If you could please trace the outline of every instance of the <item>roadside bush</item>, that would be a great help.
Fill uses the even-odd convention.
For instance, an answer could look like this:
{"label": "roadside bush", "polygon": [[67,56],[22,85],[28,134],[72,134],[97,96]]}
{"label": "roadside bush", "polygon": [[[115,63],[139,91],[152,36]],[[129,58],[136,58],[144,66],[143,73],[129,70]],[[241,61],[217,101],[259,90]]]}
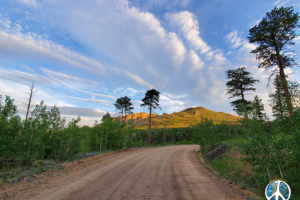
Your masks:
{"label": "roadside bush", "polygon": [[240,145],[243,149],[243,154],[247,155],[244,160],[253,166],[256,173],[256,177],[260,182],[261,187],[264,188],[269,182],[269,180],[276,178],[282,178],[287,180],[293,192],[292,199],[298,199],[300,194],[300,182],[298,177],[300,177],[300,172],[299,168],[300,164],[300,152],[299,148],[300,144],[300,136],[299,132],[300,128],[298,121],[300,120],[299,109],[293,114],[297,122],[296,125],[292,124],[290,119],[287,117],[278,118],[272,122],[264,122],[254,119],[245,119],[241,122],[243,126],[243,136],[245,139],[240,141]]}

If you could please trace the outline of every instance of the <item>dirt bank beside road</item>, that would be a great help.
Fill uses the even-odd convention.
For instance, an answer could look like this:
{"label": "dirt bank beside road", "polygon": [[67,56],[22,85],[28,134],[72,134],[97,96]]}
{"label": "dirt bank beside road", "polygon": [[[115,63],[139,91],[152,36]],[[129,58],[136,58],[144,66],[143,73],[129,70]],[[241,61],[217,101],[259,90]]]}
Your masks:
{"label": "dirt bank beside road", "polygon": [[179,145],[156,148],[149,148],[132,151],[128,151],[102,156],[95,156],[84,162],[75,162],[74,165],[68,165],[68,169],[62,171],[54,172],[48,176],[38,178],[32,181],[23,181],[14,186],[9,186],[0,192],[1,197],[5,197],[8,199],[15,199],[54,200],[61,199],[66,200],[109,199],[115,200],[124,199],[168,199],[172,200],[179,199],[189,199],[194,200],[199,199],[212,200],[247,199],[235,193],[228,187],[228,183],[221,181],[200,164],[195,152],[199,149],[199,145]]}

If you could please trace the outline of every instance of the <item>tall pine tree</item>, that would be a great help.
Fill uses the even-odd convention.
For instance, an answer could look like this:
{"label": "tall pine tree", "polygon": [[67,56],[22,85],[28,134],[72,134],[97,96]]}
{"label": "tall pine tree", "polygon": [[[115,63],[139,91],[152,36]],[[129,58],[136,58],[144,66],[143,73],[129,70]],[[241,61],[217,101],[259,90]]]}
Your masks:
{"label": "tall pine tree", "polygon": [[283,7],[279,8],[275,7],[272,11],[267,13],[265,17],[260,21],[260,23],[249,30],[250,34],[247,40],[251,43],[259,44],[257,48],[250,52],[256,54],[256,58],[259,62],[258,68],[262,68],[267,69],[273,68],[272,74],[270,75],[269,80],[271,76],[278,73],[282,81],[283,91],[284,89],[286,103],[288,108],[288,111],[291,121],[294,122],[293,117],[293,109],[286,79],[286,75],[284,69],[297,65],[298,65],[295,61],[293,55],[295,55],[294,51],[289,48],[296,44],[292,41],[298,36],[295,32],[295,28],[299,27],[298,22],[300,17],[298,13],[294,13],[293,6],[289,7]]}
{"label": "tall pine tree", "polygon": [[238,113],[242,113],[244,111],[239,110],[239,105],[242,104],[246,109],[245,113],[244,114],[246,118],[248,118],[248,114],[246,113],[251,109],[250,105],[251,103],[252,102],[245,99],[246,92],[251,91],[256,91],[256,90],[253,86],[256,82],[260,81],[252,78],[254,77],[251,77],[251,73],[245,70],[247,68],[243,67],[235,70],[230,70],[226,71],[227,77],[230,80],[226,83],[227,89],[227,94],[231,95],[230,96],[229,98],[240,97],[240,98],[232,102],[231,101],[231,106],[233,106],[235,111]]}
{"label": "tall pine tree", "polygon": [[160,92],[154,89],[150,90],[149,90],[145,93],[145,97],[142,100],[143,104],[141,104],[141,107],[146,107],[148,108],[150,112],[149,121],[149,134],[148,145],[152,144],[151,143],[151,115],[152,109],[154,109],[159,108],[161,109],[158,102],[159,102]]}
{"label": "tall pine tree", "polygon": [[135,108],[131,106],[134,104],[131,103],[131,99],[126,96],[123,98],[124,104],[125,120],[127,115],[128,114],[132,114],[133,112],[131,111]]}
{"label": "tall pine tree", "polygon": [[121,115],[122,117],[122,123],[124,122],[124,118],[123,117],[125,113],[125,120],[127,115],[128,114],[132,114],[132,109],[133,111],[134,107],[132,107],[131,99],[126,96],[125,97],[121,97],[117,99],[114,105]]}

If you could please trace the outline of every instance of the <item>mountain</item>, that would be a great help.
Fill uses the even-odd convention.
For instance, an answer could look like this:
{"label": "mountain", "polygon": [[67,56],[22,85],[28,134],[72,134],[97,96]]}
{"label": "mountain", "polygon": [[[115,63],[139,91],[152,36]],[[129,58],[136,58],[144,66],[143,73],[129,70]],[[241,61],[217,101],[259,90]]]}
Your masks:
{"label": "mountain", "polygon": [[[193,126],[200,122],[202,118],[207,118],[213,120],[215,124],[218,124],[225,120],[227,123],[236,124],[240,118],[240,117],[226,113],[222,112],[217,112],[198,106],[199,107],[188,108],[180,112],[176,112],[169,114],[163,113],[163,115],[158,115],[154,113],[151,114],[152,118],[151,117],[152,125],[156,128],[163,128],[186,127]],[[140,112],[142,113],[138,113],[127,115],[125,121],[132,119],[134,124],[139,128],[147,128],[149,123],[149,113]],[[119,117],[117,117],[112,119],[114,120]]]}

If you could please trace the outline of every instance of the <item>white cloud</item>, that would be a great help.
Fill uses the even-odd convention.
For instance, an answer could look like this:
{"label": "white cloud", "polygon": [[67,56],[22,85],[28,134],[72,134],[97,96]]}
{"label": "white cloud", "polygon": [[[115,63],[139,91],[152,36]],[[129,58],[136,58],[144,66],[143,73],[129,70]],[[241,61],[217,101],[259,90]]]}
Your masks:
{"label": "white cloud", "polygon": [[17,56],[23,59],[29,60],[44,61],[46,60],[50,62],[58,62],[66,64],[95,72],[102,75],[108,75],[107,71],[103,65],[97,61],[91,58],[81,55],[53,42],[48,40],[42,37],[46,36],[37,35],[29,32],[25,34],[22,33],[22,28],[19,24],[15,24],[12,28],[7,31],[0,31],[0,50],[3,50],[2,56]]}
{"label": "white cloud", "polygon": [[128,71],[124,71],[125,74],[131,79],[138,84],[142,86],[146,87],[150,89],[150,88],[154,88],[154,86],[145,81],[143,78],[136,74],[134,74]]}
{"label": "white cloud", "polygon": [[142,9],[143,10],[149,10],[152,8],[158,8],[164,9],[171,10],[177,7],[184,8],[187,6],[190,1],[191,0],[149,0],[145,1],[137,0],[131,0],[130,3],[134,6],[136,6]]}
{"label": "white cloud", "polygon": [[[80,122],[77,124],[80,126],[88,126],[93,127],[93,126],[95,122],[95,120],[97,120],[99,124],[102,117],[87,117],[83,116],[79,118],[81,119]],[[72,121],[72,119],[77,119],[78,115],[61,115],[66,118],[66,122]],[[68,124],[67,122],[66,125]]]}
{"label": "white cloud", "polygon": [[143,104],[143,102],[138,100],[134,100],[133,102],[137,104]]}
{"label": "white cloud", "polygon": [[130,87],[124,88],[126,87],[119,87],[115,89],[114,88],[113,94],[117,95],[118,96],[127,96],[131,97],[129,96],[133,97],[137,95],[137,94],[141,94],[145,93],[144,91],[133,89],[135,88]]}
{"label": "white cloud", "polygon": [[300,36],[298,36],[295,38],[294,39],[293,41],[296,43],[294,44],[300,44]]}
{"label": "white cloud", "polygon": [[[151,88],[156,86],[163,87],[168,83],[162,75],[167,73],[171,74],[178,73],[185,58],[185,46],[175,33],[166,31],[161,25],[159,20],[152,14],[148,12],[142,12],[138,9],[134,7],[129,7],[125,1],[118,1],[118,3],[110,3],[106,1],[99,2],[92,8],[78,0],[76,3],[70,3],[64,11],[60,10],[57,11],[60,20],[56,21],[56,16],[49,20],[55,25],[68,30],[72,36],[76,38],[88,46],[98,50],[95,54],[104,52],[105,55],[117,63],[109,67],[109,70],[118,76],[117,83],[138,84],[145,88]],[[64,8],[65,2],[57,2],[54,8]],[[52,3],[47,4],[48,9],[53,7]],[[74,12],[78,7],[82,8],[80,12]],[[71,13],[73,20],[69,19]],[[100,20],[90,20],[96,18]],[[153,76],[148,76],[150,72]]]}
{"label": "white cloud", "polygon": [[219,68],[220,70],[219,66],[223,65],[227,61],[225,57],[224,57],[222,53],[216,53],[214,56],[214,62],[215,68]]}
{"label": "white cloud", "polygon": [[106,98],[116,98],[114,96],[101,94],[91,92],[85,91],[78,89],[78,91],[88,94],[93,95],[91,96],[96,96]]}
{"label": "white cloud", "polygon": [[252,20],[248,25],[249,28],[255,27],[254,26],[259,24],[261,22],[262,18],[261,18],[257,20]]}
{"label": "white cloud", "polygon": [[[41,68],[41,70],[46,76],[37,73],[31,69],[29,68],[30,69],[30,73],[22,71],[16,70],[11,70],[11,71],[0,69],[0,78],[26,85],[31,83],[33,80],[36,84],[40,85],[49,86],[54,86],[61,87],[74,90],[74,89],[84,93],[89,93],[86,91],[80,90],[80,88],[91,88],[93,84],[94,85],[95,85],[99,84],[97,82],[92,80],[79,78],[58,72],[53,71],[45,68]],[[100,97],[113,98],[112,96],[107,95],[103,95]],[[99,96],[101,95],[94,94],[94,95]]]}
{"label": "white cloud", "polygon": [[104,105],[109,105],[110,102],[108,101],[96,99],[90,99],[92,98],[86,99],[75,97],[70,97],[77,100],[78,100],[92,103]]}
{"label": "white cloud", "polygon": [[9,18],[8,17],[4,17],[1,13],[0,16],[0,28],[9,29],[11,24],[11,22]]}
{"label": "white cloud", "polygon": [[37,1],[35,0],[16,0],[19,2],[25,4],[29,6],[32,6],[36,8],[38,5]]}
{"label": "white cloud", "polygon": [[193,76],[191,75],[195,73],[195,71],[199,71],[199,70],[203,69],[204,65],[204,63],[196,53],[194,50],[191,50],[188,55],[189,57],[189,63],[191,66],[190,75]]}
{"label": "white cloud", "polygon": [[[123,0],[116,3],[109,3],[106,1],[102,1],[91,7],[79,1],[64,6],[69,2],[47,2],[41,3],[41,7],[47,7],[44,14],[50,17],[48,19],[53,26],[59,27],[70,32],[71,36],[78,40],[83,44],[95,49],[94,54],[105,52],[105,55],[115,62],[105,69],[110,72],[112,79],[116,81],[116,84],[138,85],[145,89],[150,89],[155,88],[159,90],[169,91],[176,95],[186,92],[186,88],[194,89],[202,86],[194,84],[198,82],[198,78],[202,77],[201,83],[206,82],[207,77],[205,71],[207,66],[197,52],[206,52],[207,56],[214,62],[219,65],[223,64],[224,60],[222,55],[209,50],[212,49],[201,39],[198,22],[193,14],[188,12],[176,13],[170,17],[175,19],[169,19],[179,28],[173,32],[169,32],[163,28],[159,20],[152,14],[148,12],[141,12],[138,8],[128,6],[127,1]],[[44,39],[39,39],[40,36],[33,36],[31,32],[27,40],[35,42],[40,40],[43,45]],[[181,35],[190,45],[191,49],[187,51],[185,45],[178,35]],[[17,35],[20,38],[24,38],[24,34],[19,35],[21,27],[16,27],[13,36]],[[56,49],[58,45],[52,48],[52,43],[47,40],[51,49]],[[70,57],[72,62],[78,61],[77,58]],[[49,13],[55,8],[56,10],[55,15]],[[75,12],[79,6],[81,8],[80,12]],[[47,73],[48,76],[54,76],[54,73]],[[55,73],[56,79],[62,77]],[[182,22],[180,19],[181,15],[185,18]],[[190,81],[185,80],[186,76],[190,78]],[[67,48],[60,46],[61,50]],[[100,68],[96,73],[102,71]],[[32,53],[31,49],[26,50]],[[71,77],[66,79],[74,80]],[[69,20],[71,15],[73,20]],[[90,20],[96,18],[100,20]],[[38,60],[41,57],[36,56]]]}
{"label": "white cloud", "polygon": [[83,108],[71,107],[58,107],[59,111],[60,111],[61,115],[74,115],[88,117],[99,117],[99,118],[106,114],[106,112],[98,109]]}
{"label": "white cloud", "polygon": [[192,48],[201,52],[199,53],[207,53],[211,48],[212,47],[208,46],[206,42],[205,43],[201,37],[200,38],[199,24],[194,14],[188,11],[181,11],[183,12],[173,13],[167,13],[165,16],[166,22],[168,26],[169,27],[174,31],[178,32],[186,39],[190,46]]}
{"label": "white cloud", "polygon": [[16,70],[9,71],[0,69],[0,78],[4,79],[18,83],[25,84],[25,85],[30,83],[33,81],[39,84],[44,85],[55,84],[52,80],[47,77],[37,74],[33,74],[20,71]]}
{"label": "white cloud", "polygon": [[61,84],[62,85],[66,86],[70,89],[75,89],[80,90],[77,88],[89,88],[93,86],[91,85],[98,85],[98,82],[97,82],[93,80],[80,78],[72,76],[62,73],[50,70],[45,68],[41,68],[41,71],[49,77],[52,81],[54,83],[57,85]]}
{"label": "white cloud", "polygon": [[161,108],[162,106],[164,112],[165,111],[171,112],[176,111],[180,111],[184,109],[185,107],[185,103],[182,101],[177,100],[173,100],[170,98],[164,95],[160,95],[160,101],[159,103]]}
{"label": "white cloud", "polygon": [[238,37],[238,33],[237,30],[233,30],[233,31],[226,35],[225,37],[228,41],[232,43],[232,47],[235,48],[239,47],[239,46],[243,45],[243,43],[241,39],[241,38]]}
{"label": "white cloud", "polygon": [[288,2],[289,2],[289,0],[283,1],[285,0],[276,0],[278,1],[274,2],[274,5],[279,6],[281,6]]}
{"label": "white cloud", "polygon": [[164,92],[164,96],[165,96],[172,99],[176,99],[185,98],[189,96],[190,95],[185,94],[179,95],[169,94],[171,93]]}

